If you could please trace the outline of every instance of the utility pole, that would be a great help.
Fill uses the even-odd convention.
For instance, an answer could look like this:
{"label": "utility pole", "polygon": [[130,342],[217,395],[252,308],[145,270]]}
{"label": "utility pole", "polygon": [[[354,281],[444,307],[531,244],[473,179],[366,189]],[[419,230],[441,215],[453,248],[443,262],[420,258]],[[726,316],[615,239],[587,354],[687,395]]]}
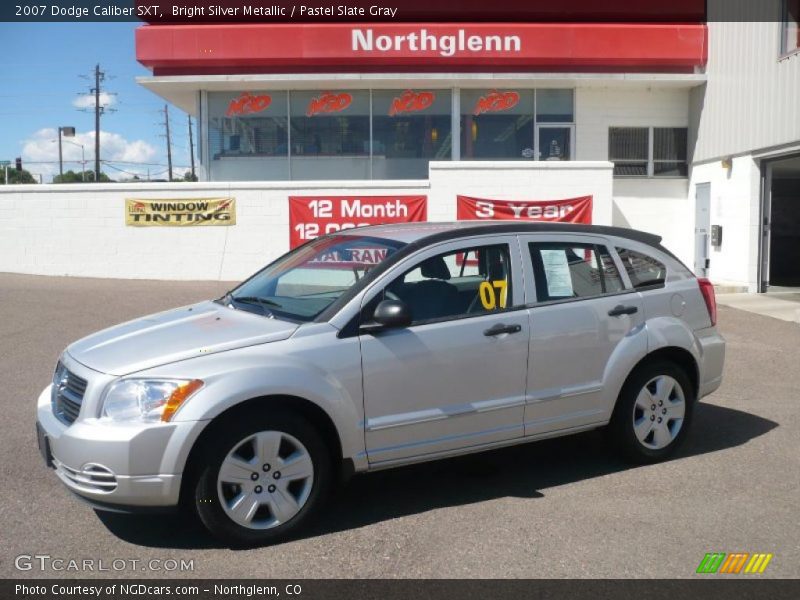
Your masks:
{"label": "utility pole", "polygon": [[194,150],[193,140],[192,121],[191,115],[188,115],[189,140],[190,150],[191,171],[192,181],[196,181],[195,165]]}
{"label": "utility pole", "polygon": [[164,123],[165,127],[165,133],[167,149],[168,171],[168,181],[172,182],[173,178],[172,160],[171,145],[171,141],[169,119],[168,105],[165,103],[164,109],[164,113],[165,119]]}
{"label": "utility pole", "polygon": [[100,87],[101,83],[104,79],[105,75],[100,69],[100,65],[98,63],[95,68],[95,86],[93,90],[95,97],[95,182],[100,183],[100,118],[104,108],[100,104]]}
{"label": "utility pole", "polygon": [[[95,182],[99,182],[101,173],[100,168],[101,161],[100,154],[100,126],[101,116],[109,112],[115,112],[115,109],[101,105],[101,97],[103,93],[107,96],[112,95],[107,92],[102,91],[101,86],[106,78],[106,73],[100,69],[100,65],[98,63],[94,69],[93,77],[94,81],[94,86],[89,88],[89,94],[82,94],[82,98],[91,98],[93,95],[94,105],[93,109],[95,114],[95,161],[94,174]],[[89,112],[93,108],[90,106],[77,109],[83,112]],[[82,75],[86,80],[90,77]],[[74,134],[74,128],[69,128],[73,130],[72,136]]]}

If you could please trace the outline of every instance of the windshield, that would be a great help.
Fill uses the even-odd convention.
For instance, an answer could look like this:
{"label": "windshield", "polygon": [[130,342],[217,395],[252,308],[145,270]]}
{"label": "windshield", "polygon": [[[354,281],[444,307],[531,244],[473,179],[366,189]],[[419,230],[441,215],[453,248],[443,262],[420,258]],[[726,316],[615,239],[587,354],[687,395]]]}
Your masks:
{"label": "windshield", "polygon": [[394,240],[366,236],[344,235],[317,239],[302,246],[282,257],[226,295],[222,302],[236,308],[262,314],[266,316],[304,322],[311,321],[366,275],[369,271],[406,244]]}

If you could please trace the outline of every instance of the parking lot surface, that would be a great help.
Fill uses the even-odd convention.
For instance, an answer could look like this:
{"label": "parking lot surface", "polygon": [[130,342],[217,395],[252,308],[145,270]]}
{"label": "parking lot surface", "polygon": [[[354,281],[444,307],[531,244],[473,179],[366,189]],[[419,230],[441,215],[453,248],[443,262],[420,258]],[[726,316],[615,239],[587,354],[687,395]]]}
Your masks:
{"label": "parking lot surface", "polygon": [[[0,512],[0,577],[166,576],[283,578],[368,577],[460,578],[465,577],[692,577],[705,552],[762,552],[775,554],[763,577],[800,577],[800,520],[797,516],[800,483],[800,325],[721,306],[718,324],[729,345],[723,388],[699,405],[691,433],[675,460],[655,466],[631,467],[617,459],[597,432],[357,477],[335,499],[318,523],[297,540],[271,547],[238,551],[219,546],[193,520],[171,516],[131,516],[97,513],[70,495],[44,465],[35,445],[34,401],[49,381],[58,355],[68,343],[94,331],[134,317],[220,295],[229,285],[222,283],[185,283],[54,278],[0,274],[0,452],[3,458]],[[59,560],[103,560],[108,571],[20,571],[14,566],[18,555],[48,555]],[[150,560],[193,560],[193,571],[166,573]],[[113,560],[125,561],[125,569],[112,570]]]}

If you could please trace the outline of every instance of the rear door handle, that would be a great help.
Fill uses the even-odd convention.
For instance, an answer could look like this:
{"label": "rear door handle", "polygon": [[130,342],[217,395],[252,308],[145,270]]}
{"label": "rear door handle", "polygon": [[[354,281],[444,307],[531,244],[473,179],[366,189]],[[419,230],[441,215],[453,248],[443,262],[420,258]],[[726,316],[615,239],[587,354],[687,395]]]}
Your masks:
{"label": "rear door handle", "polygon": [[511,325],[497,324],[483,332],[485,336],[492,337],[500,335],[506,333],[510,334],[519,333],[522,329],[521,325]]}
{"label": "rear door handle", "polygon": [[628,306],[618,305],[612,309],[607,314],[612,317],[616,317],[624,315],[632,315],[638,312],[638,307],[634,306]]}

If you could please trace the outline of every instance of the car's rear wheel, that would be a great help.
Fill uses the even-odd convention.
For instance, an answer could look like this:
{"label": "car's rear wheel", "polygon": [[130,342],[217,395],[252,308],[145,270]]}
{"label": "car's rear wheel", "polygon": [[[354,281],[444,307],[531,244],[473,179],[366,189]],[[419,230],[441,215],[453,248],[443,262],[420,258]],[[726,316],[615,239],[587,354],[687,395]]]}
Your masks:
{"label": "car's rear wheel", "polygon": [[691,420],[695,401],[693,387],[684,370],[672,362],[658,361],[643,365],[634,372],[624,386],[617,403],[609,429],[613,441],[627,459],[640,463],[652,463],[667,459],[680,445],[686,436]]}
{"label": "car's rear wheel", "polygon": [[219,539],[234,545],[254,545],[271,543],[285,539],[307,523],[324,500],[330,487],[331,475],[331,460],[324,441],[314,427],[300,416],[284,412],[272,412],[247,424],[227,425],[206,452],[206,463],[199,477],[195,491],[195,504],[202,523]]}

